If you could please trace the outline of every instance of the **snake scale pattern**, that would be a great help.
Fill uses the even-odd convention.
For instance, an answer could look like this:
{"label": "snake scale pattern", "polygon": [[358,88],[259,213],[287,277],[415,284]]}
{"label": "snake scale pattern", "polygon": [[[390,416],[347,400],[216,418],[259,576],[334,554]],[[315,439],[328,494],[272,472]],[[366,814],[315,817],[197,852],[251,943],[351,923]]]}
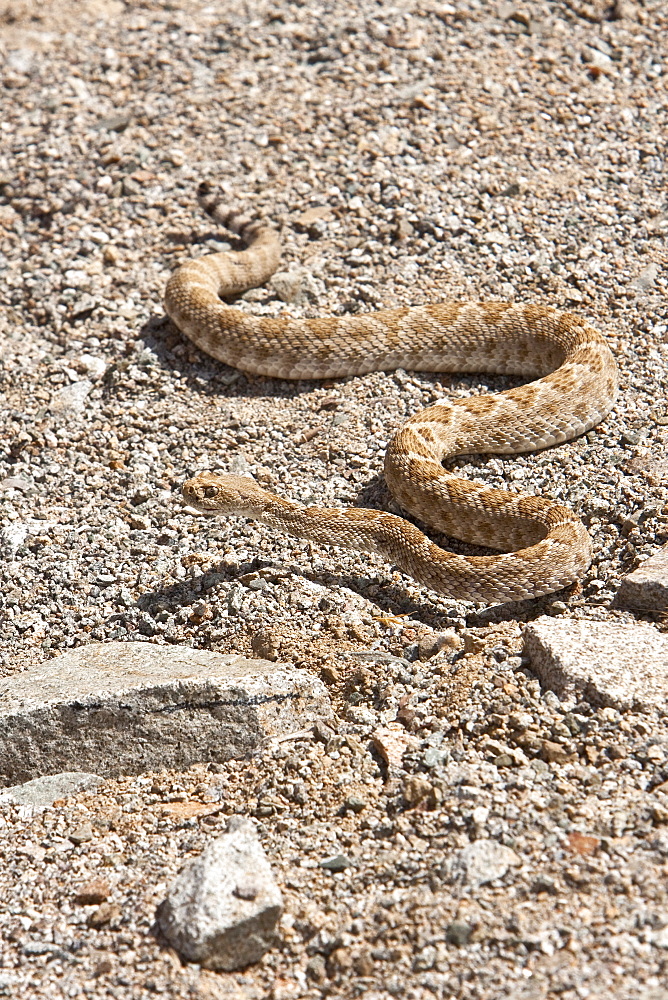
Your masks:
{"label": "snake scale pattern", "polygon": [[372,509],[307,507],[275,495],[246,477],[202,473],[185,483],[182,494],[187,504],[205,514],[239,515],[319,543],[375,553],[432,590],[454,599],[491,603],[528,599],[557,591],[580,578],[591,562],[591,541],[583,524],[571,509],[553,500],[489,488],[453,475],[442,466],[445,458],[474,452],[513,454],[546,448],[584,433],[604,419],[615,399],[617,381],[615,361],[601,334],[579,315],[539,306],[499,302],[445,302],[338,317],[309,318],[252,316],[222,301],[264,283],[278,267],[281,252],[278,234],[268,225],[223,206],[202,184],[199,204],[214,220],[243,239],[246,250],[208,254],[186,263],[171,276],[166,289],[165,309],[176,326],[205,353],[243,371],[283,379],[325,379],[400,368],[414,371],[511,374],[534,380],[498,394],[439,402],[414,414],[393,436],[387,448],[384,471],[388,486],[401,507],[423,523],[450,536],[498,551],[491,555],[463,556],[440,548],[412,523],[401,517]]}

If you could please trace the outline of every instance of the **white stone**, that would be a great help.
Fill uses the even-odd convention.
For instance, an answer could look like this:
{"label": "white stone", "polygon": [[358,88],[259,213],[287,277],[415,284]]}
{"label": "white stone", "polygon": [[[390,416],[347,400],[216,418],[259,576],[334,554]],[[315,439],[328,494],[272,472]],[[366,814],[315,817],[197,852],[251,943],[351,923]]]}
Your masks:
{"label": "white stone", "polygon": [[106,361],[102,358],[88,354],[82,354],[78,359],[81,366],[93,377],[99,377],[103,375],[107,367]]}
{"label": "white stone", "polygon": [[229,823],[227,832],[212,842],[198,858],[188,864],[174,882],[157,913],[158,924],[166,939],[184,958],[210,969],[232,971],[259,961],[265,952],[277,942],[276,927],[282,913],[282,898],[265,854],[257,838],[254,823],[242,817],[234,817]]}
{"label": "white stone", "polygon": [[93,387],[92,381],[83,379],[60,389],[53,394],[49,406],[50,411],[55,415],[63,416],[80,414],[84,411],[86,399]]}
{"label": "white stone", "polygon": [[561,620],[543,616],[524,628],[524,652],[530,659],[531,668],[545,686],[554,690],[562,697],[570,695],[619,710],[644,709],[665,704],[668,694],[668,636],[649,625],[628,625],[609,622]]}
{"label": "white stone", "polygon": [[455,873],[461,873],[465,883],[480,886],[492,881],[503,877],[511,866],[520,865],[520,858],[512,849],[492,839],[478,839],[460,851],[455,859],[453,869]]}
{"label": "white stone", "polygon": [[6,558],[11,560],[25,540],[28,534],[29,527],[24,521],[7,525],[0,533],[0,552]]}
{"label": "white stone", "polygon": [[67,269],[63,274],[64,287],[75,288],[88,287],[91,282],[91,278],[87,272],[79,269]]}

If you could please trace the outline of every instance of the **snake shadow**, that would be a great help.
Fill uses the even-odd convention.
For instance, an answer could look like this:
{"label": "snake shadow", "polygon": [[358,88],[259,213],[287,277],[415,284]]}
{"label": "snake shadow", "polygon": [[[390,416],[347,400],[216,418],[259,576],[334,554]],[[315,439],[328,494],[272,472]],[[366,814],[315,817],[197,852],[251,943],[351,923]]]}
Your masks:
{"label": "snake shadow", "polygon": [[[440,604],[427,599],[417,601],[401,583],[382,581],[357,575],[310,571],[306,568],[289,566],[289,574],[329,588],[344,588],[357,594],[377,608],[378,617],[402,616],[404,621],[418,622],[437,630],[451,627],[460,619],[447,613]],[[244,565],[242,573],[238,564],[221,560],[205,571],[197,580],[176,581],[163,587],[156,587],[142,594],[135,605],[152,616],[164,610],[174,611],[196,605],[223,583],[238,582],[239,577],[253,571]],[[551,602],[560,598],[567,600],[570,591],[566,590],[545,597],[482,608],[474,608],[464,614],[466,628],[475,628],[507,622],[519,621],[527,623],[545,615]],[[260,559],[254,569],[267,568]],[[368,592],[373,587],[373,596]]]}

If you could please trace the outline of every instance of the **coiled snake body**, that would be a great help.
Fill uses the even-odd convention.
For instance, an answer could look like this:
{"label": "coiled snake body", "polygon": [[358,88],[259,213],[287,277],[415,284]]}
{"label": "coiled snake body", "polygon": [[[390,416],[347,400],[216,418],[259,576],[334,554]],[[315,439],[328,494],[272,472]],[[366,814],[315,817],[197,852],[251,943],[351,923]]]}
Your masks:
{"label": "coiled snake body", "polygon": [[548,499],[488,488],[449,474],[441,463],[446,457],[477,452],[512,454],[544,448],[583,434],[606,416],[616,396],[616,364],[601,335],[579,315],[536,306],[494,302],[461,303],[445,302],[360,315],[311,319],[256,317],[229,306],[220,300],[266,282],[279,265],[280,245],[276,232],[265,224],[224,208],[202,188],[199,203],[215,220],[245,240],[246,251],[215,253],[187,262],[172,275],[166,288],[165,309],[175,325],[202,350],[225,363],[252,373],[287,379],[319,379],[401,368],[418,371],[515,374],[537,380],[497,394],[438,403],[415,414],[393,436],[387,450],[384,469],[387,484],[401,507],[433,528],[465,541],[499,550],[495,555],[467,556],[450,553],[431,542],[418,528],[401,517],[371,509],[306,507],[276,496],[246,477],[202,473],[184,484],[183,499],[202,513],[240,515],[317,542],[376,553],[433,590],[452,598],[491,603],[525,599],[556,591],[579,579],[591,562],[591,543],[583,523],[568,507]]}

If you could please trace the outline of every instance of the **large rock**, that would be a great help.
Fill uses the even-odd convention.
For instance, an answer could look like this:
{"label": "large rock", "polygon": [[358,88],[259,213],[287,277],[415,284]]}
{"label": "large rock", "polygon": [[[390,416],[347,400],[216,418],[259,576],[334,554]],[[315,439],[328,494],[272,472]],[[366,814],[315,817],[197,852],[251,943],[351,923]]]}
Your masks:
{"label": "large rock", "polygon": [[184,769],[199,761],[222,761],[248,755],[267,739],[307,727],[317,718],[331,718],[331,707],[325,685],[311,674],[284,664],[185,648],[166,647],[143,642],[125,643],[112,642],[86,645],[23,673],[0,679],[0,776],[11,785],[43,775],[74,769],[111,777],[162,768]]}
{"label": "large rock", "polygon": [[256,962],[277,941],[276,926],[282,911],[281,893],[273,877],[269,863],[257,838],[254,823],[242,817],[232,817],[227,832],[212,842],[198,858],[188,864],[176,879],[157,911],[158,925],[169,943],[186,959],[200,964],[209,969],[232,971]]}
{"label": "large rock", "polygon": [[634,571],[623,578],[615,601],[616,605],[635,608],[641,610],[662,612],[668,610],[668,544],[651,557],[639,565]]}
{"label": "large rock", "polygon": [[610,706],[619,710],[643,709],[664,705],[668,697],[668,636],[649,625],[628,625],[611,622],[559,620],[544,616],[524,628],[524,652],[530,657],[531,667],[544,685],[562,695],[575,695],[598,705]]}

